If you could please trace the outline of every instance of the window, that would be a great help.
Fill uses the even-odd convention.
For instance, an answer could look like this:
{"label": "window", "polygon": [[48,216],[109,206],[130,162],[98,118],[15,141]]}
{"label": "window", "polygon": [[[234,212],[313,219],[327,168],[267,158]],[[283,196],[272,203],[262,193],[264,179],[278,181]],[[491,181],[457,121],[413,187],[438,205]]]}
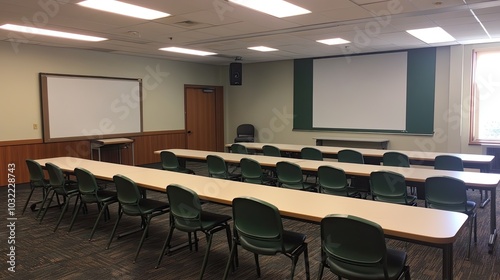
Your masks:
{"label": "window", "polygon": [[477,50],[474,52],[471,105],[471,121],[470,144],[480,144],[485,143],[500,144],[500,50],[495,50],[481,51]]}

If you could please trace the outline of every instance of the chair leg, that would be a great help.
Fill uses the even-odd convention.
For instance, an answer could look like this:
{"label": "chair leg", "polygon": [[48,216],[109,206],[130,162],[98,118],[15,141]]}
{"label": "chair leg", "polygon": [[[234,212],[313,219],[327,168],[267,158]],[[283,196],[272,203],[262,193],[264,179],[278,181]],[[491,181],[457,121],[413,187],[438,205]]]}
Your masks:
{"label": "chair leg", "polygon": [[199,279],[202,280],[208,261],[208,259],[212,243],[213,235],[212,233],[207,233],[206,236],[207,241],[207,245],[204,258],[203,261]]}
{"label": "chair leg", "polygon": [[261,272],[259,263],[258,254],[254,254],[254,256],[256,267],[257,274],[260,279],[261,276]]}
{"label": "chair leg", "polygon": [[223,278],[223,280],[226,280],[228,276],[230,266],[232,266],[234,270],[234,266],[233,264],[236,251],[237,244],[235,239],[234,238],[231,247],[229,258],[227,263],[226,266]]}
{"label": "chair leg", "polygon": [[[156,269],[158,268],[161,262],[163,257],[166,253],[167,248],[169,247],[172,235],[175,228],[175,226],[173,225],[171,225],[169,232],[165,241],[160,255],[156,265],[155,268]],[[191,237],[189,234],[189,239],[190,241]]]}
{"label": "chair leg", "polygon": [[32,185],[31,190],[27,199],[25,203],[22,211],[22,215],[23,215],[31,198],[33,193],[35,189]]}
{"label": "chair leg", "polygon": [[73,213],[72,217],[68,231],[69,232],[71,231],[77,216],[80,211],[82,207],[83,202],[81,200],[77,210]]}
{"label": "chair leg", "polygon": [[[69,204],[70,204],[72,196],[68,196],[63,207],[63,209],[59,217],[55,227],[53,231],[54,232],[56,232],[60,223],[61,222],[63,217],[67,210]],[[78,201],[78,196],[77,199]]]}
{"label": "chair leg", "polygon": [[142,235],[138,248],[137,248],[133,263],[135,263],[141,249],[144,241],[148,233],[148,231],[150,223],[152,216],[151,214],[146,217],[146,218],[143,235]]}
{"label": "chair leg", "polygon": [[118,225],[123,213],[124,212],[120,209],[118,216],[112,231],[106,247],[106,249],[109,249],[111,243],[116,231]]}
{"label": "chair leg", "polygon": [[51,195],[49,200],[48,201],[48,205],[45,206],[46,202],[47,202],[47,198],[43,201],[38,213],[37,216],[38,219],[38,214],[39,216],[41,212],[42,214],[39,221],[40,225],[48,209],[49,208],[52,201],[54,194],[55,196],[55,191],[52,191],[52,195]]}
{"label": "chair leg", "polygon": [[104,212],[105,218],[106,221],[106,215],[109,215],[108,203],[104,203],[101,207],[100,211],[97,218],[95,222],[89,238],[89,241],[91,241],[96,230],[98,224]]}
{"label": "chair leg", "polygon": [[308,280],[310,279],[310,272],[309,261],[308,250],[308,246],[306,242],[304,245],[305,246],[304,251],[304,260],[305,264],[306,278]]}

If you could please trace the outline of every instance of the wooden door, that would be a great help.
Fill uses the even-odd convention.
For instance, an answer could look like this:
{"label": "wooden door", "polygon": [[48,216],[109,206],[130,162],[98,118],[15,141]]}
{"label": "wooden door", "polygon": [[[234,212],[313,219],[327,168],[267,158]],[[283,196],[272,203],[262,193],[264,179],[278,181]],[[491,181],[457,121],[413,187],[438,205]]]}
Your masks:
{"label": "wooden door", "polygon": [[194,149],[212,151],[223,151],[224,147],[223,136],[223,118],[222,87],[185,86],[185,101],[186,123],[186,141],[188,149]]}

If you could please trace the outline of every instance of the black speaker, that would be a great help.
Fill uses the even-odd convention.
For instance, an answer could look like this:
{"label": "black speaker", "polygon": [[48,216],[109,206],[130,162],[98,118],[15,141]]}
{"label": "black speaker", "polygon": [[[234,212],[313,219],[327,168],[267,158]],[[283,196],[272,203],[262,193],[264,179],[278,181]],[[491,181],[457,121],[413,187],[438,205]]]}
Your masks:
{"label": "black speaker", "polygon": [[230,63],[229,71],[230,73],[230,85],[242,85],[242,64],[240,63]]}

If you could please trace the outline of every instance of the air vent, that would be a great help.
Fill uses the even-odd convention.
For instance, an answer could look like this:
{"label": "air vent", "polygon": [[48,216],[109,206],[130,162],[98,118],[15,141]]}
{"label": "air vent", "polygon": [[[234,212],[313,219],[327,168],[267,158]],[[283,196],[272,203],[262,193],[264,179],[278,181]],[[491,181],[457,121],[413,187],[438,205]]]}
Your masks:
{"label": "air vent", "polygon": [[174,24],[184,27],[193,27],[198,25],[201,23],[189,20],[184,20],[186,21],[181,21]]}

